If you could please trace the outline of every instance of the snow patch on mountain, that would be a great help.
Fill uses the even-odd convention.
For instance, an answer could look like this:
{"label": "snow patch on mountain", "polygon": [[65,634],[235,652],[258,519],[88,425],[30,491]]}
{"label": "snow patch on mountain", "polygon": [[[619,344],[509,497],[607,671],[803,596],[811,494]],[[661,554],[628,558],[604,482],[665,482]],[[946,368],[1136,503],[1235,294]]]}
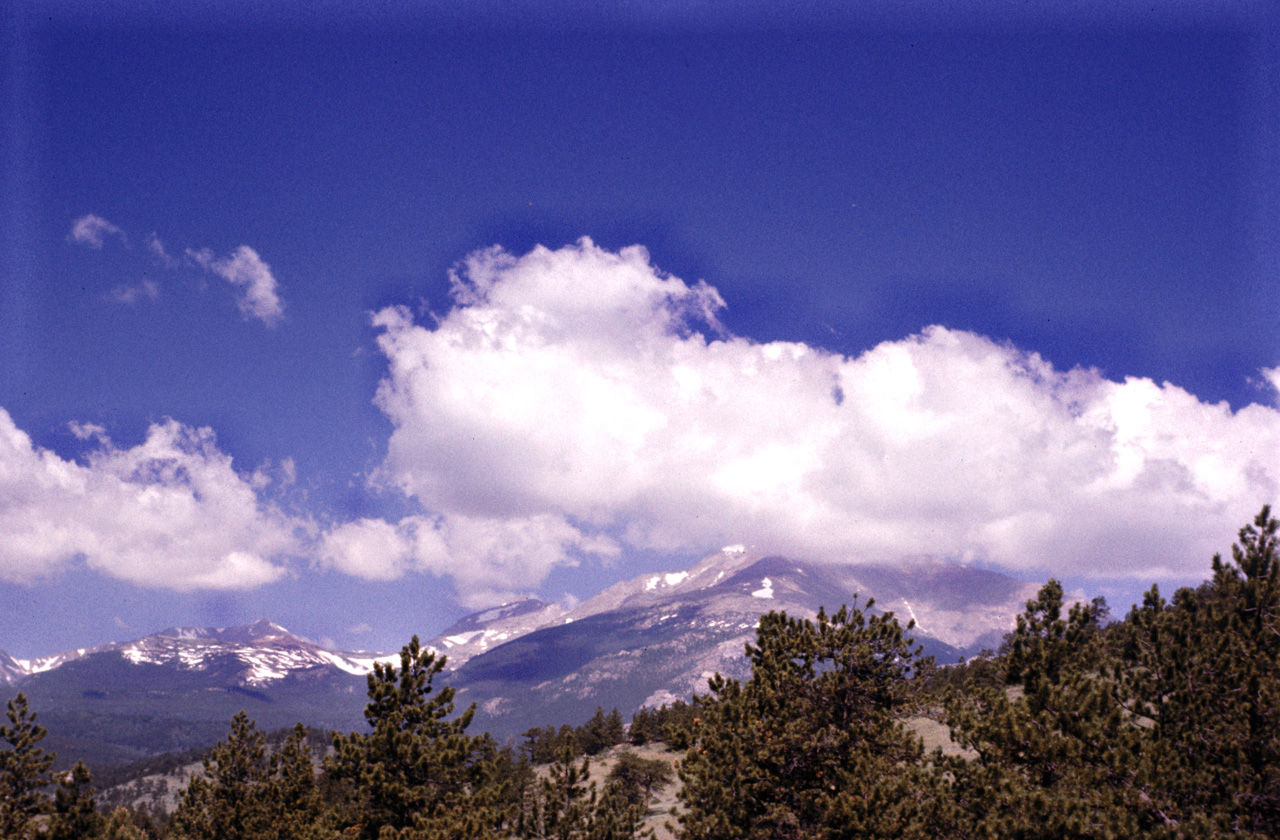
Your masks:
{"label": "snow patch on mountain", "polygon": [[359,677],[370,673],[377,662],[399,664],[399,654],[351,654],[328,650],[305,639],[295,636],[279,625],[263,620],[250,625],[220,628],[173,627],[144,638],[124,643],[110,643],[89,649],[84,648],[34,660],[19,660],[7,657],[0,664],[0,680],[11,683],[93,654],[115,652],[132,664],[168,667],[189,671],[207,671],[212,668],[229,669],[235,681],[244,686],[259,687],[288,677],[294,673],[315,669],[333,669]]}
{"label": "snow patch on mountain", "polygon": [[659,583],[665,583],[667,587],[675,586],[688,579],[691,574],[687,571],[680,572],[671,572],[660,575],[655,575],[647,580],[645,586],[645,591],[649,592],[654,591],[658,588]]}

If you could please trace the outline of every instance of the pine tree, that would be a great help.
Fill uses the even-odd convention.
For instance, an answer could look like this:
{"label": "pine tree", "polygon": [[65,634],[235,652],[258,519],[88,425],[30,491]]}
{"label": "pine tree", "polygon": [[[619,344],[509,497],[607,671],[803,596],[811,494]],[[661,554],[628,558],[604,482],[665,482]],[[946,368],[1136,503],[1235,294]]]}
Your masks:
{"label": "pine tree", "polygon": [[1051,580],[1020,616],[1002,662],[1011,684],[1008,690],[970,685],[948,701],[948,721],[961,744],[978,754],[974,761],[952,760],[947,767],[964,831],[980,835],[1031,838],[1275,836],[1280,827],[1280,601],[1280,579],[1275,556],[1276,524],[1265,507],[1253,525],[1243,528],[1231,562],[1214,557],[1212,579],[1197,589],[1181,589],[1168,604],[1155,586],[1121,624],[1102,629],[1106,603],[1075,604],[1064,619],[1061,586]]}
{"label": "pine tree", "polygon": [[0,836],[6,840],[24,840],[35,835],[36,818],[50,811],[50,801],[43,791],[50,783],[49,771],[55,757],[38,746],[47,733],[46,729],[36,723],[37,715],[28,709],[28,702],[24,694],[20,693],[7,704],[8,725],[0,725],[0,741],[8,746],[0,749]]}
{"label": "pine tree", "polygon": [[537,789],[538,803],[536,810],[537,817],[530,837],[551,840],[575,840],[584,834],[589,810],[594,800],[595,789],[588,785],[590,762],[588,758],[583,758],[581,764],[574,764],[579,751],[574,737],[570,737],[560,746],[560,752]]}
{"label": "pine tree", "polygon": [[596,755],[622,742],[625,738],[625,729],[621,715],[616,707],[607,715],[601,707],[597,707],[593,717],[577,730],[576,737],[583,753],[590,756]]}
{"label": "pine tree", "polygon": [[631,805],[646,808],[654,792],[662,789],[672,778],[672,769],[670,763],[659,759],[645,759],[628,750],[619,754],[606,779],[606,784],[618,797]]}
{"label": "pine tree", "polygon": [[502,791],[489,783],[497,765],[498,749],[489,736],[468,736],[465,732],[475,712],[474,705],[452,720],[454,689],[446,686],[433,694],[433,681],[444,669],[446,659],[421,646],[416,636],[402,649],[400,667],[377,662],[368,679],[369,702],[364,713],[372,731],[366,734],[337,734],[334,739],[335,755],[326,761],[326,773],[344,787],[348,801],[341,808],[339,827],[367,840],[488,837],[507,817],[498,806]]}
{"label": "pine tree", "polygon": [[88,840],[99,836],[105,825],[105,821],[96,808],[90,770],[80,761],[69,771],[57,774],[57,785],[49,827],[46,835],[49,840]]}
{"label": "pine tree", "polygon": [[639,835],[645,807],[626,796],[620,784],[608,784],[602,793],[590,778],[590,759],[584,756],[580,763],[575,763],[580,752],[575,737],[571,735],[560,744],[558,756],[538,783],[528,789],[526,802],[522,809],[522,818],[516,828],[516,835],[525,840],[631,840]]}
{"label": "pine tree", "polygon": [[127,810],[122,807],[116,807],[107,818],[101,836],[103,840],[143,840],[148,837],[156,837],[156,834],[147,835],[135,825],[135,821]]}
{"label": "pine tree", "polygon": [[630,743],[636,746],[642,746],[652,740],[657,740],[660,735],[653,712],[645,707],[641,707],[633,715],[631,723],[627,733]]}
{"label": "pine tree", "polygon": [[958,743],[977,754],[973,760],[953,759],[943,763],[952,781],[951,789],[957,808],[952,820],[980,836],[1043,838],[1139,837],[1156,830],[1162,823],[1158,807],[1141,787],[1134,769],[1143,748],[1143,733],[1122,706],[1115,675],[1109,670],[1101,625],[1105,603],[1075,604],[1064,618],[1062,586],[1051,579],[1018,617],[1002,662],[1010,687],[973,683],[948,695],[947,720]]}
{"label": "pine tree", "polygon": [[170,829],[175,836],[187,840],[216,840],[233,837],[243,840],[274,840],[276,827],[272,798],[272,775],[266,752],[265,738],[242,710],[233,718],[228,739],[218,743],[204,762],[203,774],[191,779],[171,820]]}
{"label": "pine tree", "polygon": [[937,818],[930,814],[942,800],[933,789],[939,778],[921,764],[922,748],[919,739],[905,730],[900,720],[916,706],[916,685],[909,678],[920,656],[891,614],[868,617],[862,610],[842,608],[833,617],[820,610],[815,623],[772,612],[759,620],[756,645],[746,648],[753,674],[745,685],[718,675],[710,681],[712,697],[700,699],[692,745],[680,768],[683,836],[700,840],[740,838],[888,837],[925,837]]}
{"label": "pine tree", "polygon": [[280,750],[269,758],[270,773],[269,792],[264,798],[273,815],[276,840],[306,840],[326,836],[322,823],[324,806],[317,781],[312,751],[307,741],[307,729],[299,722]]}
{"label": "pine tree", "polygon": [[1147,741],[1139,771],[1169,825],[1198,825],[1203,832],[1280,836],[1280,561],[1277,557],[1277,522],[1265,506],[1252,523],[1241,529],[1230,562],[1214,556],[1211,579],[1196,589],[1180,589],[1167,604],[1154,586],[1124,624],[1124,696],[1134,715],[1147,722]]}

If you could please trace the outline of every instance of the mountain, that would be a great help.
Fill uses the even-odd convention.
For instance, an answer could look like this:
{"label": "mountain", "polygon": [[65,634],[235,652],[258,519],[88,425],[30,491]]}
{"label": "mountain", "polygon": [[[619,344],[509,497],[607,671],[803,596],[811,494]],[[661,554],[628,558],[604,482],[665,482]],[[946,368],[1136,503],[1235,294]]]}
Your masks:
{"label": "mountain", "polygon": [[0,651],[0,685],[12,684],[30,675],[51,670],[58,667],[67,662],[84,656],[90,650],[84,649],[79,649],[33,659],[19,659],[8,655],[5,651]]}
{"label": "mountain", "polygon": [[[517,736],[535,725],[586,720],[597,707],[621,709],[626,716],[642,705],[660,705],[705,689],[707,678],[716,673],[746,677],[745,645],[752,641],[759,616],[771,610],[785,610],[789,615],[811,617],[824,605],[831,612],[843,604],[865,605],[874,597],[874,612],[892,611],[903,621],[916,620],[911,634],[926,652],[944,665],[998,643],[1038,586],[995,573],[925,558],[909,560],[898,567],[817,565],[778,557],[759,557],[736,545],[711,556],[687,571],[648,575],[620,583],[563,614],[532,605],[524,610],[527,623],[540,616],[543,626],[459,662],[448,682],[458,688],[458,704],[477,703],[476,725],[500,738]],[[472,631],[484,632],[483,622],[477,622]]]}
{"label": "mountain", "polygon": [[236,681],[245,686],[257,686],[285,676],[292,671],[328,665],[346,673],[363,676],[371,671],[373,662],[384,656],[380,654],[334,652],[288,632],[285,628],[264,619],[249,625],[227,628],[198,628],[172,627],[135,641],[105,644],[86,649],[82,648],[32,660],[15,659],[0,651],[0,681],[10,685],[32,675],[52,671],[70,662],[107,653],[118,653],[131,663],[169,666],[203,672],[216,665],[220,672],[232,672]]}
{"label": "mountain", "polygon": [[428,647],[446,655],[448,670],[455,670],[470,659],[508,642],[532,632],[561,622],[567,612],[562,607],[531,598],[505,604],[464,617],[427,643]]}
{"label": "mountain", "polygon": [[[917,622],[912,635],[943,664],[997,643],[1037,586],[987,571],[921,558],[893,567],[822,565],[754,554],[735,545],[710,556],[688,570],[645,575],[615,585],[571,609],[528,598],[469,615],[427,643],[449,657],[444,681],[458,689],[458,707],[477,703],[476,729],[486,729],[501,739],[516,737],[533,726],[584,722],[599,705],[629,715],[642,705],[659,705],[704,690],[711,673],[746,676],[745,648],[762,613],[775,609],[811,618],[822,605],[833,611],[860,593],[859,607],[874,597],[874,607]],[[22,689],[50,732],[46,745],[68,763],[80,757],[100,767],[212,743],[225,735],[230,718],[243,708],[265,731],[302,722],[314,727],[348,730],[363,728],[366,677],[377,660],[398,662],[398,655],[332,651],[264,620],[247,626],[224,628],[171,628],[143,638],[26,661],[0,654],[0,673],[11,695]]]}
{"label": "mountain", "polygon": [[8,684],[14,682],[28,674],[29,670],[25,661],[15,659],[3,651],[0,651],[0,684]]}
{"label": "mountain", "polygon": [[6,659],[15,675],[7,694],[24,693],[50,733],[44,745],[68,762],[80,757],[97,766],[119,764],[152,755],[211,744],[225,735],[230,718],[243,708],[266,731],[303,721],[314,726],[348,730],[362,726],[367,674],[378,657],[374,654],[332,652],[265,620],[245,626],[228,628],[171,628],[138,640],[77,650],[34,661]]}

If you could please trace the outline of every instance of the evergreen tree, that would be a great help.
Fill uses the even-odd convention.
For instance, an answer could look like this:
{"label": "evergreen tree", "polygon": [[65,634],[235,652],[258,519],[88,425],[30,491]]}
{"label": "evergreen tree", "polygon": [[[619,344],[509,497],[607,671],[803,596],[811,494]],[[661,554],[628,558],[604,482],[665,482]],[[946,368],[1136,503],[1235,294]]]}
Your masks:
{"label": "evergreen tree", "polygon": [[280,750],[270,757],[269,783],[265,803],[272,811],[276,834],[274,840],[307,840],[327,836],[321,822],[324,808],[316,776],[313,753],[307,741],[307,729],[299,722]]}
{"label": "evergreen tree", "polygon": [[1031,838],[1193,838],[1213,836],[1270,837],[1280,834],[1280,575],[1276,557],[1276,522],[1265,507],[1253,524],[1242,529],[1230,562],[1214,557],[1212,578],[1198,589],[1181,589],[1168,604],[1154,587],[1122,623],[1104,629],[1105,603],[1075,604],[1064,618],[1061,586],[1051,580],[1020,616],[1002,662],[1011,685],[1006,689],[970,685],[966,693],[953,692],[947,706],[953,733],[977,758],[946,762],[956,803],[955,822],[968,835]]}
{"label": "evergreen tree", "polygon": [[654,713],[645,707],[641,707],[633,715],[631,723],[627,733],[629,742],[636,746],[642,746],[652,740],[658,740],[660,736]]}
{"label": "evergreen tree", "polygon": [[522,751],[533,764],[548,764],[556,758],[555,737],[556,731],[553,726],[531,728],[524,733],[524,742],[521,747]]}
{"label": "evergreen tree", "polygon": [[233,837],[242,840],[274,840],[276,827],[272,798],[271,769],[266,753],[265,738],[242,710],[233,718],[228,739],[218,743],[204,761],[203,774],[191,778],[170,824],[171,834],[184,840],[220,840]]}
{"label": "evergreen tree", "polygon": [[527,836],[541,840],[579,840],[585,832],[590,807],[593,803],[595,791],[588,783],[590,761],[584,757],[580,765],[574,763],[579,752],[575,737],[570,737],[561,745],[559,754],[537,788],[537,804],[534,810],[536,817]]}
{"label": "evergreen tree", "polygon": [[602,794],[590,779],[590,759],[584,756],[580,764],[575,762],[580,752],[573,735],[560,744],[560,753],[537,785],[531,788],[517,828],[517,836],[531,840],[631,840],[639,835],[644,809],[641,804],[630,801],[618,784],[607,784]]}
{"label": "evergreen tree", "polygon": [[905,730],[900,719],[916,707],[916,684],[908,679],[919,659],[919,649],[913,646],[891,614],[868,617],[862,610],[842,608],[833,617],[820,610],[815,623],[772,612],[759,620],[756,645],[746,648],[753,674],[745,685],[718,675],[709,682],[713,697],[700,700],[692,745],[680,768],[683,836],[700,840],[725,838],[924,837],[941,800],[934,789],[939,778],[920,763],[923,751],[919,739]]}
{"label": "evergreen tree", "polygon": [[96,809],[90,771],[82,762],[78,762],[70,771],[58,774],[52,815],[46,836],[51,840],[88,840],[99,836],[106,822]]}
{"label": "evergreen tree", "polygon": [[1124,711],[1115,677],[1108,671],[1100,624],[1104,603],[1075,604],[1064,618],[1062,586],[1051,579],[1017,619],[1003,664],[1010,687],[974,683],[949,695],[946,718],[959,744],[977,754],[973,760],[955,759],[945,763],[956,807],[952,823],[980,836],[1044,838],[1140,837],[1160,826],[1159,809],[1138,783],[1134,768],[1143,748],[1142,731]]}
{"label": "evergreen tree", "polygon": [[102,840],[147,840],[160,836],[155,833],[146,833],[137,826],[132,815],[124,807],[117,807],[108,816],[101,834]]}
{"label": "evergreen tree", "polygon": [[669,705],[665,704],[653,711],[653,725],[657,732],[654,740],[663,740],[674,750],[687,750],[692,742],[694,725],[697,721],[702,699],[695,695],[690,703],[680,699]]}
{"label": "evergreen tree", "polygon": [[603,739],[606,743],[606,749],[611,748],[626,741],[626,730],[620,711],[615,707],[606,717],[605,723],[602,732]]}
{"label": "evergreen tree", "polygon": [[596,755],[622,742],[625,738],[625,730],[621,715],[616,707],[607,715],[601,707],[597,707],[593,717],[585,724],[577,730],[576,737],[583,753],[590,756]]}
{"label": "evergreen tree", "polygon": [[497,746],[488,736],[468,736],[465,731],[474,715],[474,705],[452,720],[454,689],[445,686],[433,694],[433,680],[443,671],[446,659],[421,646],[416,636],[402,649],[400,667],[377,662],[368,679],[369,702],[364,713],[372,731],[366,734],[339,734],[334,737],[335,754],[326,761],[326,772],[343,787],[347,800],[339,810],[339,827],[364,840],[489,837],[507,816],[497,806],[502,792],[489,784],[498,762]]}
{"label": "evergreen tree", "polygon": [[1265,506],[1251,525],[1242,528],[1230,562],[1214,556],[1211,579],[1198,589],[1180,589],[1167,604],[1154,586],[1123,626],[1123,683],[1128,709],[1145,724],[1146,745],[1138,770],[1168,825],[1209,833],[1252,833],[1258,836],[1280,836],[1280,561],[1277,557],[1277,522]]}
{"label": "evergreen tree", "polygon": [[24,694],[20,693],[7,704],[8,725],[0,725],[0,742],[8,746],[0,749],[0,838],[7,840],[22,840],[34,836],[37,823],[36,818],[50,810],[49,798],[42,792],[50,783],[49,769],[55,757],[38,746],[47,733],[46,729],[36,723],[37,715],[28,709],[28,702]]}
{"label": "evergreen tree", "polygon": [[606,778],[606,786],[620,798],[631,805],[646,808],[654,792],[662,789],[672,778],[672,769],[670,763],[659,759],[645,759],[628,750],[620,753]]}

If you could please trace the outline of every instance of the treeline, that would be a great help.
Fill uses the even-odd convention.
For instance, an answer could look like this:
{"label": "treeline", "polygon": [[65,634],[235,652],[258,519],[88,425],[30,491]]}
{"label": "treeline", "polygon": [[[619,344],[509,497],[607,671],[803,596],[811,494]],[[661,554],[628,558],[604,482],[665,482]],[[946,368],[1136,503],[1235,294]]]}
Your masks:
{"label": "treeline", "polygon": [[[8,725],[0,728],[0,838],[7,840],[145,840],[326,840],[340,838],[399,840],[472,837],[620,839],[641,836],[640,826],[652,797],[673,779],[671,763],[623,751],[610,757],[611,768],[600,783],[589,780],[589,757],[627,740],[620,713],[601,710],[581,727],[531,729],[522,748],[497,744],[489,735],[467,735],[474,707],[454,717],[453,688],[433,686],[446,661],[423,649],[416,637],[402,650],[400,667],[378,664],[369,678],[368,733],[333,733],[330,749],[317,749],[316,734],[300,724],[281,742],[260,732],[244,712],[234,716],[228,738],[203,752],[203,772],[192,777],[172,815],[119,805],[101,814],[88,769],[79,762],[71,772],[50,774],[54,756],[38,747],[46,733],[22,694],[8,704]],[[177,770],[192,752],[137,765],[156,772]],[[677,720],[689,704],[653,712],[662,721]]]}
{"label": "treeline", "polygon": [[[811,621],[772,612],[760,620],[755,644],[747,646],[752,676],[743,682],[718,677],[664,726],[682,750],[677,836],[694,840],[801,838],[1044,838],[1264,838],[1280,836],[1280,562],[1276,561],[1277,523],[1266,507],[1241,533],[1229,559],[1213,557],[1210,580],[1164,599],[1155,586],[1123,620],[1108,623],[1103,602],[1064,605],[1062,586],[1051,580],[1027,606],[1001,650],[958,667],[935,668],[891,615],[844,608]],[[615,712],[577,729],[530,730],[527,745],[551,746],[554,762],[535,773],[529,753],[466,732],[473,710],[453,716],[453,689],[432,686],[444,665],[415,640],[402,651],[400,667],[379,665],[369,677],[368,732],[334,735],[332,752],[317,766],[300,728],[279,751],[269,754],[250,720],[240,714],[164,828],[130,823],[124,811],[98,816],[82,765],[64,776],[48,794],[48,759],[35,747],[39,733],[21,697],[11,705],[0,760],[0,837],[144,837],[261,840],[434,840],[446,838],[543,838],[605,840],[640,836],[646,800],[660,780],[632,760],[618,762],[605,785],[590,783],[579,736],[617,735]],[[907,722],[923,714],[945,722],[960,750],[927,752]]]}
{"label": "treeline", "polygon": [[582,756],[594,756],[617,745],[625,743],[640,747],[651,742],[670,741],[678,750],[688,745],[681,741],[697,713],[694,705],[678,699],[676,702],[653,709],[642,707],[634,713],[629,726],[624,726],[622,714],[615,708],[606,714],[602,707],[597,707],[595,714],[583,725],[576,727],[565,724],[558,728],[551,726],[533,728],[524,733],[523,751],[534,764],[552,763],[568,749],[574,758]]}

